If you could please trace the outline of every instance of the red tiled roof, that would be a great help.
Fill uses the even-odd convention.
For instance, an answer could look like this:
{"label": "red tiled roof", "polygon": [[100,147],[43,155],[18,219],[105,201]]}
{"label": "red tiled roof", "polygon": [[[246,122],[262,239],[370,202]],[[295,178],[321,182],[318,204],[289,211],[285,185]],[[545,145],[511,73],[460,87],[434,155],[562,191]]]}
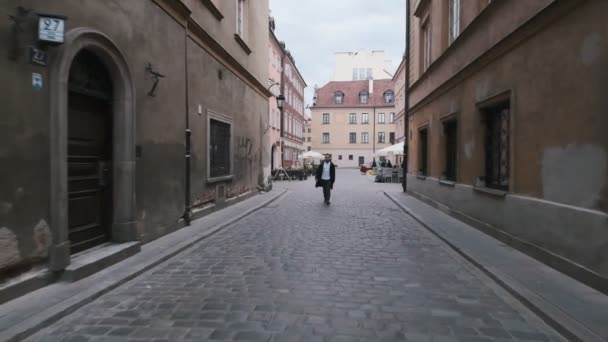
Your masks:
{"label": "red tiled roof", "polygon": [[[351,107],[394,106],[394,102],[389,104],[385,103],[384,98],[385,91],[390,90],[394,92],[394,83],[391,79],[373,80],[373,94],[369,94],[368,104],[361,104],[359,98],[359,93],[364,90],[369,92],[369,80],[347,81],[332,81],[318,89],[315,107]],[[344,95],[343,104],[335,104],[335,95],[340,90]]]}

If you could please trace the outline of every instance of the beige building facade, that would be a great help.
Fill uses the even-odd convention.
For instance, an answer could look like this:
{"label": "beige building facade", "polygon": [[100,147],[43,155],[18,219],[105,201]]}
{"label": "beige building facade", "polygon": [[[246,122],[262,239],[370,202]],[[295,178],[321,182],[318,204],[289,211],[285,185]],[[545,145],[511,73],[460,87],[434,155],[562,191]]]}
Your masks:
{"label": "beige building facade", "polygon": [[603,92],[608,86],[608,23],[605,19],[608,2],[575,0],[504,1],[412,0],[410,22],[410,85],[408,93],[410,103],[408,192],[442,208],[493,235],[510,242],[522,250],[575,277],[598,288],[608,289],[608,136],[604,131],[608,124],[606,96]]}
{"label": "beige building facade", "polygon": [[304,150],[307,151],[311,151],[312,149],[312,120],[310,116],[306,115],[305,117],[304,126]]}
{"label": "beige building facade", "polygon": [[[116,2],[91,0],[74,1],[9,0],[0,2],[0,10],[13,16],[0,24],[0,35],[4,41],[0,70],[4,80],[0,90],[6,99],[0,124],[0,242],[0,275],[15,274],[36,264],[61,272],[82,252],[98,246],[112,246],[125,256],[137,252],[141,245],[189,224],[191,220],[224,206],[239,195],[251,193],[264,186],[263,168],[270,163],[270,155],[263,146],[263,128],[267,126],[268,98],[268,1],[247,1],[149,0]],[[43,13],[51,15],[45,38],[62,39],[52,44],[42,43],[38,24]],[[30,47],[37,47],[36,60],[30,58]]]}
{"label": "beige building facade", "polygon": [[394,138],[394,122],[395,114],[393,85],[392,80],[371,80],[363,81],[330,82],[316,91],[313,108],[311,106],[312,118],[312,150],[325,154],[331,154],[334,162],[340,167],[357,167],[365,163],[371,163],[374,159],[374,152],[390,145]]}

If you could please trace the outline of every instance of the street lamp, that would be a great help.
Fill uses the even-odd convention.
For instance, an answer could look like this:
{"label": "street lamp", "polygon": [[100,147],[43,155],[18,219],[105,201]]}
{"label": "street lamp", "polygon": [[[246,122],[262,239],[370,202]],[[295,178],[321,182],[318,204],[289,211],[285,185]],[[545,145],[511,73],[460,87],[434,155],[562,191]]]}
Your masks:
{"label": "street lamp", "polygon": [[283,106],[285,99],[285,98],[281,93],[276,99],[278,108],[281,110],[283,110]]}
{"label": "street lamp", "polygon": [[283,142],[284,134],[284,113],[283,109],[285,98],[283,94],[280,94],[276,99],[277,101],[277,105],[280,111],[280,132],[281,164],[281,168],[285,167],[284,166],[284,140]]}

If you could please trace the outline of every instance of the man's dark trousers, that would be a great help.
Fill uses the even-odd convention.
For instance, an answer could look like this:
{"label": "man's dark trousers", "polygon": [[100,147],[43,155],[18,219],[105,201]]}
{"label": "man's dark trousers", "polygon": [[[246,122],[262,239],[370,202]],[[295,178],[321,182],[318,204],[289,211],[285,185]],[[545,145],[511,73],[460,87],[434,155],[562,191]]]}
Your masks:
{"label": "man's dark trousers", "polygon": [[323,193],[325,202],[329,202],[330,201],[331,191],[331,180],[321,180],[321,184],[323,188]]}

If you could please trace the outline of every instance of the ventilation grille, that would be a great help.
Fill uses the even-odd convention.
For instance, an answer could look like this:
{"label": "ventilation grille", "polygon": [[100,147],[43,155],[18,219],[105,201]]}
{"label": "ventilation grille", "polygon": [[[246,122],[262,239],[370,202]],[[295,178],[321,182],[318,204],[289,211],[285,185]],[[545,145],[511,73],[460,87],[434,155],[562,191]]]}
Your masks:
{"label": "ventilation grille", "polygon": [[225,185],[218,185],[216,188],[216,198],[219,199],[225,199],[225,195],[226,189]]}

